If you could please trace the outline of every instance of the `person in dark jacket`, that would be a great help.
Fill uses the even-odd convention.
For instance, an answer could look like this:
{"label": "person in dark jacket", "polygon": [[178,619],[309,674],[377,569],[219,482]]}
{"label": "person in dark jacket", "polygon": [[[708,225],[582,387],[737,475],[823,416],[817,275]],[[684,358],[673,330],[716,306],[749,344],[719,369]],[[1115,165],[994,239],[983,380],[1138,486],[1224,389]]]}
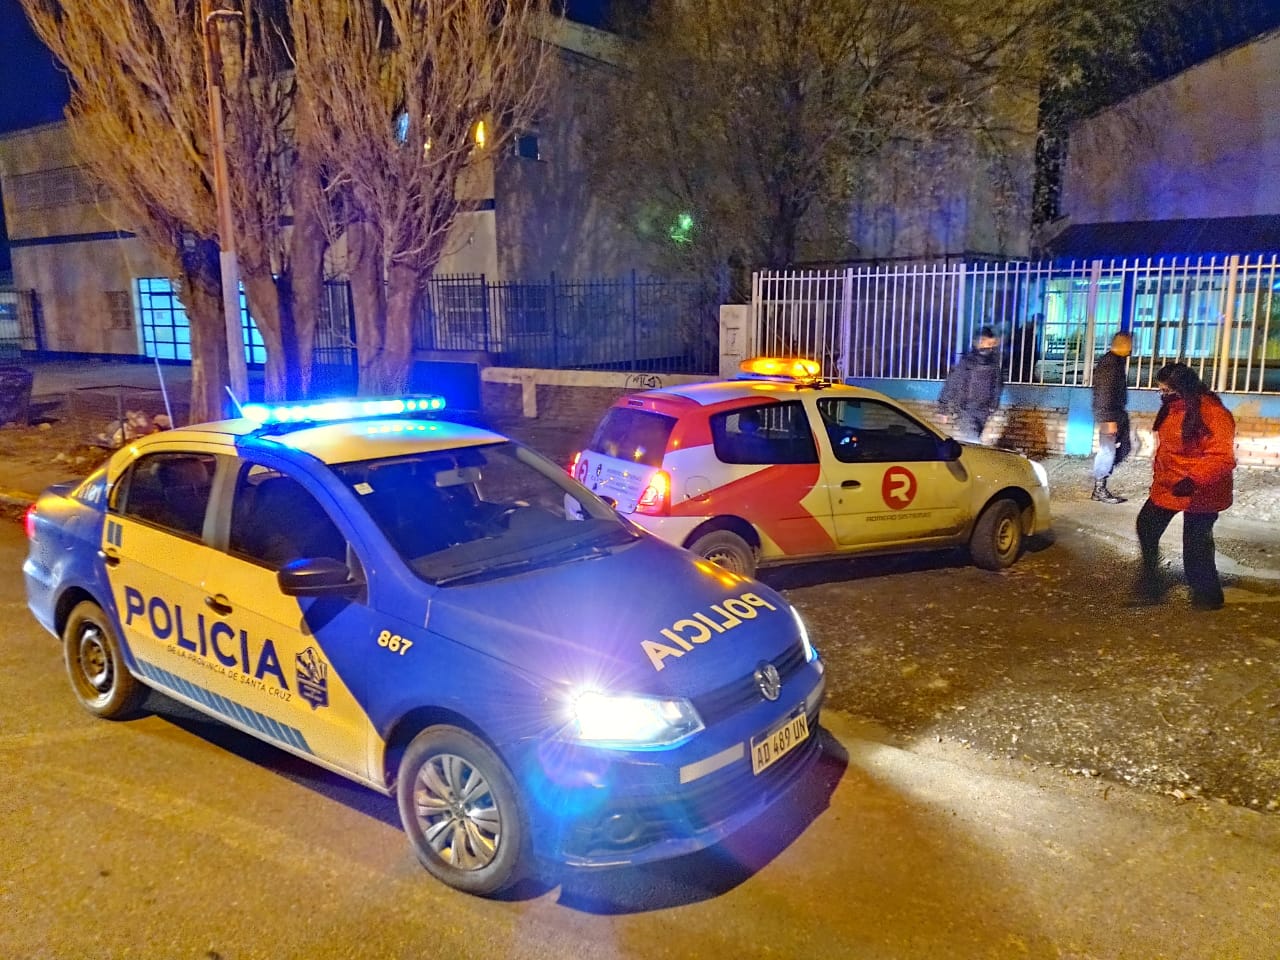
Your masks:
{"label": "person in dark jacket", "polygon": [[1110,492],[1106,483],[1113,469],[1127,458],[1131,451],[1130,425],[1127,410],[1127,358],[1133,349],[1130,333],[1120,332],[1113,337],[1109,351],[1100,358],[1093,371],[1092,401],[1093,415],[1098,433],[1098,447],[1093,467],[1093,485],[1092,500],[1110,504],[1124,503],[1126,499]]}
{"label": "person in dark jacket", "polygon": [[998,340],[991,326],[983,326],[978,332],[972,349],[961,357],[948,373],[939,397],[939,405],[947,416],[956,419],[954,434],[958,440],[979,443],[988,420],[998,407],[1004,384],[1003,372],[998,355]]}
{"label": "person in dark jacket", "polygon": [[1235,427],[1233,416],[1186,363],[1172,363],[1161,368],[1156,377],[1162,404],[1153,424],[1157,440],[1150,496],[1140,511],[1136,523],[1143,563],[1136,586],[1136,600],[1140,603],[1156,602],[1161,595],[1158,542],[1176,513],[1183,512],[1184,567],[1194,609],[1213,610],[1223,607],[1224,599],[1215,561],[1213,529],[1220,512],[1232,505]]}

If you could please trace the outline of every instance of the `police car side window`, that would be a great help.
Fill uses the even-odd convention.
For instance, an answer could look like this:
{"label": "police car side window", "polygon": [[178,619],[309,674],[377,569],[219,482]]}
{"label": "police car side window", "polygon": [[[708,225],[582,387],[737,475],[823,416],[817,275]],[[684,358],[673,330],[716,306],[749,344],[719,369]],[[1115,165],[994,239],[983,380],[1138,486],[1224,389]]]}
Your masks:
{"label": "police car side window", "polygon": [[117,509],[123,516],[161,527],[190,538],[200,539],[209,502],[216,462],[212,454],[180,453],[158,453],[142,457],[132,466],[117,501]]}
{"label": "police car side window", "polygon": [[817,402],[835,457],[842,462],[853,463],[900,461],[925,461],[938,459],[938,438],[920,423],[898,409],[882,402],[867,398],[851,399],[824,399]]}
{"label": "police car side window", "polygon": [[817,451],[807,415],[802,404],[798,400],[741,408],[709,417],[714,449],[718,458],[724,463],[739,464],[787,464],[814,463],[818,461]]}
{"label": "police car side window", "polygon": [[236,485],[227,548],[234,555],[276,570],[294,559],[327,557],[344,563],[348,560],[347,544],[344,536],[315,497],[294,479],[260,465],[242,464]]}

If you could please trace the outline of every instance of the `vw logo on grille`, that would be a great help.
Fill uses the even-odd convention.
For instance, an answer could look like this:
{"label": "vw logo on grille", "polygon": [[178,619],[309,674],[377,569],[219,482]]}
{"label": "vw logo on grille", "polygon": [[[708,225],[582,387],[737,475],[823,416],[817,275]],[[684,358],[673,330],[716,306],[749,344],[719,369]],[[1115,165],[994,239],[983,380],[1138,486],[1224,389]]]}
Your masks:
{"label": "vw logo on grille", "polygon": [[754,679],[762,694],[767,700],[774,701],[780,696],[781,686],[781,678],[777,669],[772,663],[764,662],[755,670]]}

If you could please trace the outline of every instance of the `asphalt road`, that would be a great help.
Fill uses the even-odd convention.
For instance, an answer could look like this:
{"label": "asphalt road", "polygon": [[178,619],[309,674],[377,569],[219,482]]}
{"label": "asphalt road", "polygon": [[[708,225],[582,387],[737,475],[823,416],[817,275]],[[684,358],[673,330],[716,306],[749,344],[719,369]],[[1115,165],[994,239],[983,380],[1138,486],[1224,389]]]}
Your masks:
{"label": "asphalt road", "polygon": [[[27,616],[18,570],[25,547],[17,524],[0,524],[0,811],[0,958],[139,958],[147,960],[360,957],[676,958],[775,957],[887,958],[992,957],[1276,958],[1280,934],[1280,818],[1218,803],[1189,803],[920,735],[903,750],[901,734],[862,727],[843,711],[828,713],[825,760],[783,808],[754,823],[714,851],[651,868],[545,880],[495,903],[443,889],[418,867],[399,829],[392,801],[329,775],[155,695],[142,718],[118,724],[95,720],[73,703],[56,644]],[[862,572],[788,588],[814,617],[857,623],[855,596],[892,596],[902,571],[878,576]],[[828,642],[830,672],[847,694],[857,688],[859,650]],[[997,610],[1023,590],[1019,578],[988,578],[984,602]],[[966,586],[968,573],[943,565],[904,576],[953,580]],[[892,645],[903,637],[881,636],[866,641]]]}

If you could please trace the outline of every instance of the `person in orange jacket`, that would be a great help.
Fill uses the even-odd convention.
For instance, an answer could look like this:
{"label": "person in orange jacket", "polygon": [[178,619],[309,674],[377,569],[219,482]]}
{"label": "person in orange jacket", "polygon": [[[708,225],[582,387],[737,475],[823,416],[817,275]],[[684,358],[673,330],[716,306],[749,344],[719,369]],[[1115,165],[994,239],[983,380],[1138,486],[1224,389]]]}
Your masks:
{"label": "person in orange jacket", "polygon": [[1143,558],[1136,590],[1138,602],[1154,602],[1160,599],[1159,541],[1175,514],[1183,512],[1184,567],[1194,609],[1213,610],[1223,607],[1224,599],[1215,559],[1213,528],[1219,514],[1233,503],[1235,419],[1190,367],[1181,362],[1164,365],[1155,376],[1161,395],[1161,407],[1153,425],[1158,442],[1149,497],[1137,516],[1137,532]]}

